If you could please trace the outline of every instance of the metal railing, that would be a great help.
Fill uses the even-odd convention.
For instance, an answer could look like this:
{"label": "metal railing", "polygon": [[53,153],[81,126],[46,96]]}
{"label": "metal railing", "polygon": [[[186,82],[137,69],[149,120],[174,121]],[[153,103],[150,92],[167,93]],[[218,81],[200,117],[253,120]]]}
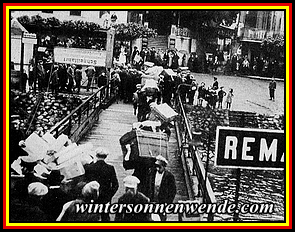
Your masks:
{"label": "metal railing", "polygon": [[111,81],[110,83],[100,88],[95,92],[83,103],[75,109],[68,115],[55,125],[49,132],[56,138],[62,134],[64,134],[71,138],[80,131],[82,126],[84,127],[88,124],[90,119],[94,117],[97,114],[115,99],[117,92],[115,91],[116,87]]}
{"label": "metal railing", "polygon": [[[185,178],[187,183],[188,193],[190,200],[193,201],[201,197],[203,202],[207,204],[212,204],[216,203],[216,199],[209,180],[207,176],[205,168],[199,153],[196,147],[189,142],[193,140],[192,130],[186,115],[183,104],[180,97],[181,96],[177,96],[175,105],[177,110],[181,116],[179,120],[175,121],[176,135],[178,141],[179,151],[179,155],[182,161],[184,169]],[[209,221],[213,221],[214,217],[213,213],[209,213],[207,219]],[[193,186],[195,182],[192,181],[193,177],[197,177],[198,186]]]}

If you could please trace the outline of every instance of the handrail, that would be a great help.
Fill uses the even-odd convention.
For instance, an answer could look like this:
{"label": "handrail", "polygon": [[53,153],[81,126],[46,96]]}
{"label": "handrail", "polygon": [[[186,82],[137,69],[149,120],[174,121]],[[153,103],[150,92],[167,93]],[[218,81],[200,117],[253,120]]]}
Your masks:
{"label": "handrail", "polygon": [[[181,119],[183,120],[182,126],[184,127],[182,132],[181,130],[180,132],[183,138],[184,135],[185,140],[181,142],[181,147],[184,147],[185,145],[189,145],[189,150],[188,148],[189,156],[190,157],[191,157],[193,162],[192,173],[194,173],[190,175],[196,175],[198,179],[200,190],[204,199],[205,203],[216,203],[216,199],[209,180],[206,176],[205,168],[201,159],[195,146],[187,143],[187,141],[191,141],[193,138],[191,130],[191,127],[187,118],[180,96],[177,96],[177,98],[178,104],[180,109],[179,110],[182,117]],[[208,221],[213,221],[213,214],[211,213],[209,214],[208,215]],[[184,155],[183,149],[180,150],[182,150],[180,156],[184,156],[185,161],[186,160],[185,153]],[[190,167],[186,167],[187,170]],[[187,165],[186,161],[185,164],[183,165]],[[195,199],[190,199],[193,200]]]}
{"label": "handrail", "polygon": [[55,138],[62,134],[66,134],[70,138],[80,127],[82,125],[92,116],[92,114],[98,110],[102,109],[115,98],[116,91],[114,91],[115,87],[112,82],[111,82],[106,85],[101,87],[94,93],[83,103],[76,108],[68,115],[59,122],[53,127],[50,129],[49,133],[53,134]]}

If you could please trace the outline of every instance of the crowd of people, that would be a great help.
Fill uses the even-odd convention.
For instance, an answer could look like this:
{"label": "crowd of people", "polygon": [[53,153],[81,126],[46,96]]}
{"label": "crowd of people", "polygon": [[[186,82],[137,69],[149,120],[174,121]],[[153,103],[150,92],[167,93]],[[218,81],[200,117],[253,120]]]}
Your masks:
{"label": "crowd of people", "polygon": [[[161,154],[155,157],[148,158],[150,163],[144,174],[141,169],[141,174],[126,175],[122,183],[118,182],[117,171],[113,165],[109,164],[105,160],[109,154],[108,148],[103,147],[98,147],[94,153],[91,152],[81,161],[84,169],[84,174],[78,176],[70,179],[65,178],[59,170],[52,169],[41,160],[37,160],[29,156],[22,156],[18,158],[21,163],[21,168],[22,176],[11,180],[10,199],[10,222],[107,222],[112,221],[135,222],[162,221],[168,220],[165,213],[154,214],[149,211],[137,211],[136,206],[149,203],[152,204],[173,203],[176,193],[175,179],[172,173],[166,169],[168,162]],[[118,196],[117,200],[113,199],[118,190],[121,183],[124,187],[124,192]],[[144,160],[142,163],[138,162],[138,166],[148,164]],[[124,160],[124,164],[128,164],[129,160]],[[43,172],[45,165],[48,171]],[[139,168],[133,167],[138,172]],[[16,174],[12,170],[12,175]]]}
{"label": "crowd of people", "polygon": [[[90,159],[83,162],[85,173],[74,180],[65,180],[63,176],[55,170],[51,170],[47,177],[36,175],[36,165],[40,164],[41,160],[29,160],[21,148],[19,156],[26,158],[18,158],[21,164],[23,177],[15,179],[11,182],[10,220],[14,222],[40,222],[65,221],[69,222],[86,221],[98,221],[107,222],[112,220],[117,221],[136,221],[140,222],[157,220],[166,221],[168,215],[159,213],[159,219],[150,213],[129,213],[129,209],[125,208],[111,218],[109,212],[95,213],[86,213],[90,208],[84,209],[85,212],[77,213],[77,207],[91,207],[95,204],[101,204],[106,205],[114,203],[122,204],[173,203],[176,193],[175,177],[167,168],[168,162],[161,154],[155,157],[139,157],[135,160],[130,158],[132,148],[132,144],[123,147],[127,150],[122,163],[125,170],[134,169],[133,174],[125,177],[122,184],[118,181],[116,168],[105,161],[109,153],[107,149],[100,147],[95,150],[95,155],[89,155]],[[134,113],[137,117],[138,122],[144,122],[149,119],[152,103],[160,104],[167,103],[172,108],[178,95],[183,103],[220,109],[224,108],[231,110],[234,95],[232,87],[226,92],[216,76],[212,76],[214,81],[207,87],[205,82],[196,79],[189,69],[182,69],[178,61],[177,54],[173,49],[160,55],[160,50],[156,52],[154,48],[146,51],[140,51],[135,47],[129,61],[126,56],[126,52],[123,47],[115,63],[115,67],[110,73],[110,82],[118,88],[118,97],[125,103],[133,104]],[[66,64],[51,65],[52,69],[44,68],[44,63],[40,60],[35,70],[30,70],[29,77],[29,86],[33,86],[35,80],[37,81],[39,90],[44,91],[49,89],[56,94],[60,92],[80,93],[82,83],[82,66]],[[89,65],[84,71],[87,78],[86,92],[90,89],[92,83],[102,86],[107,84],[106,71]],[[273,77],[269,87],[270,100],[274,100],[274,92],[277,86]],[[116,203],[113,199],[118,190],[120,184],[124,185],[125,193],[119,197]],[[161,128],[169,137],[169,124],[163,124]],[[242,67],[250,67],[246,62],[242,62]],[[238,65],[233,65],[233,71],[237,70]],[[15,146],[19,146],[18,141],[14,141]],[[37,74],[36,78],[32,78],[33,73]],[[189,63],[194,61],[190,58]]]}
{"label": "crowd of people", "polygon": [[[125,103],[133,103],[134,114],[137,115],[138,121],[145,121],[150,110],[150,105],[153,101],[158,104],[162,104],[166,103],[170,106],[173,107],[178,96],[179,96],[183,103],[192,105],[205,106],[222,109],[222,108],[231,109],[231,106],[233,98],[233,89],[229,89],[226,93],[224,87],[218,85],[217,77],[215,75],[212,85],[206,86],[204,82],[199,82],[193,74],[188,70],[177,69],[176,72],[172,72],[160,66],[154,66],[145,70],[139,71],[130,65],[117,66],[111,73],[111,80],[116,81],[118,88],[118,98]],[[159,67],[158,75],[151,76],[152,70],[156,70]],[[146,81],[146,77],[151,78],[151,80]]]}

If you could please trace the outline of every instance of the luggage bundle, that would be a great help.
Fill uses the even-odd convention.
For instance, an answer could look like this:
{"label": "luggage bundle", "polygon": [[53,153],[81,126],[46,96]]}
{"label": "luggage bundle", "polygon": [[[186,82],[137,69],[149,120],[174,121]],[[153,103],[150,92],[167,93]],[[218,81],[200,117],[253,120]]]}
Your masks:
{"label": "luggage bundle", "polygon": [[[93,146],[91,143],[81,144],[83,145],[78,145],[70,140],[67,135],[61,134],[58,138],[54,138],[52,134],[47,133],[41,137],[36,133],[34,132],[24,141],[25,145],[22,149],[28,153],[28,156],[22,156],[18,158],[25,162],[37,163],[35,167],[36,176],[43,178],[52,171],[58,171],[64,176],[64,180],[68,180],[82,175],[86,172],[83,167],[83,163],[89,163],[94,155],[92,150]],[[13,170],[22,170],[17,167],[21,164],[17,159],[12,165]],[[23,173],[17,173],[20,175]]]}
{"label": "luggage bundle", "polygon": [[151,109],[150,117],[149,115],[150,120],[159,120],[162,122],[170,122],[174,120],[178,114],[178,113],[173,110],[167,103],[162,104],[158,104],[154,103],[150,105]]}

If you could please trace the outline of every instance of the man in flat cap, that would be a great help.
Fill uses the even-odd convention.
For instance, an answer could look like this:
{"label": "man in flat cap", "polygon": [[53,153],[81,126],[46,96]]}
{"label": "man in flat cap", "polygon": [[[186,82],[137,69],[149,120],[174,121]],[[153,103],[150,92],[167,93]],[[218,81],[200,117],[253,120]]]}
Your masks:
{"label": "man in flat cap", "polygon": [[[117,191],[119,186],[117,177],[115,169],[113,165],[108,164],[105,162],[105,158],[109,155],[109,151],[105,148],[104,147],[100,147],[95,150],[95,156],[92,163],[84,165],[85,172],[85,176],[84,174],[85,180],[84,178],[85,182],[96,181],[100,184],[100,190],[99,203],[105,204],[107,203],[111,203],[111,201],[113,197]],[[102,220],[105,221],[110,221],[109,214],[105,214],[107,215],[102,215]]]}
{"label": "man in flat cap", "polygon": [[[151,202],[160,203],[165,203],[169,204],[173,203],[176,193],[176,185],[174,176],[171,172],[166,169],[166,167],[168,163],[167,159],[161,155],[158,155],[155,162],[156,168],[152,169],[149,175],[149,187],[148,196],[151,200]],[[160,214],[161,221],[166,221],[167,217],[165,214]]]}
{"label": "man in flat cap", "polygon": [[[132,205],[135,209],[135,205],[140,204],[142,205],[150,202],[150,199],[147,197],[142,193],[138,191],[138,185],[140,181],[137,177],[129,175],[130,176],[126,176],[123,180],[123,183],[125,188],[125,192],[120,198],[119,196],[118,203],[120,205]],[[150,213],[132,212],[127,212],[130,210],[125,207],[123,211],[121,212],[117,212],[115,216],[115,221],[136,222],[151,221],[151,215]]]}
{"label": "man in flat cap", "polygon": [[[25,186],[21,185],[17,185],[16,189],[12,190],[13,197],[10,203],[10,218],[11,222],[45,222],[50,220],[49,215],[45,211],[43,201],[43,197],[48,194],[48,187],[40,182],[31,182],[27,187],[27,193],[23,192]],[[19,196],[20,193],[23,196]]]}

